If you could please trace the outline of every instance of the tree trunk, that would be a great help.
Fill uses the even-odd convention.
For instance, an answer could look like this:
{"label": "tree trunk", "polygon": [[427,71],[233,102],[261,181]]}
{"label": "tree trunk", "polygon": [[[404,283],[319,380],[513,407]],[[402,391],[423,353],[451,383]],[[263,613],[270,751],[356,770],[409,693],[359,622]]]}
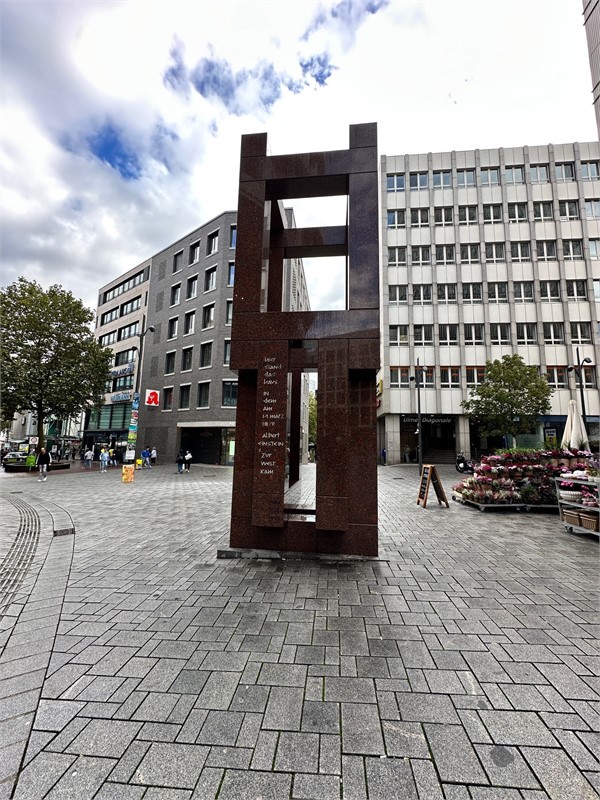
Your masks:
{"label": "tree trunk", "polygon": [[45,446],[44,431],[44,426],[43,409],[38,405],[37,412],[37,428],[38,444],[36,450],[38,453],[41,448]]}

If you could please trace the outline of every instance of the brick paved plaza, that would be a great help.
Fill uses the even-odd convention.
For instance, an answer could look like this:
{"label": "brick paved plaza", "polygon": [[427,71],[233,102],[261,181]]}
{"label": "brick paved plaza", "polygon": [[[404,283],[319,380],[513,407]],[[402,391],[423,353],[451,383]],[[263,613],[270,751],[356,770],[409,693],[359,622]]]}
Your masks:
{"label": "brick paved plaza", "polygon": [[[177,475],[174,464],[136,474],[133,485],[121,484],[119,471],[86,473],[77,464],[70,473],[52,472],[45,484],[32,475],[0,475],[0,799],[66,798],[108,800],[246,800],[338,800],[546,800],[592,800],[600,789],[600,664],[597,538],[568,535],[554,515],[477,512],[450,501],[450,509],[438,506],[432,491],[426,510],[416,505],[418,478],[416,466],[379,468],[380,550],[379,560],[216,560],[217,549],[228,547],[231,469],[193,465],[190,475]],[[452,467],[439,470],[448,497],[458,476]]]}

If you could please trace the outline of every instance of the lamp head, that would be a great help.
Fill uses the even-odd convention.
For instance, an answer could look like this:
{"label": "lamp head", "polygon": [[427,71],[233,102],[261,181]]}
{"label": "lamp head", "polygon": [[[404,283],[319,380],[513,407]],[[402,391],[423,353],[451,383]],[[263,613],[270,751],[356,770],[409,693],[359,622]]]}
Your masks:
{"label": "lamp head", "polygon": [[155,331],[155,327],[153,325],[149,325],[147,329],[148,332],[153,332]]}
{"label": "lamp head", "polygon": [[592,359],[590,357],[586,357],[582,360],[582,364],[590,364],[592,363]]}

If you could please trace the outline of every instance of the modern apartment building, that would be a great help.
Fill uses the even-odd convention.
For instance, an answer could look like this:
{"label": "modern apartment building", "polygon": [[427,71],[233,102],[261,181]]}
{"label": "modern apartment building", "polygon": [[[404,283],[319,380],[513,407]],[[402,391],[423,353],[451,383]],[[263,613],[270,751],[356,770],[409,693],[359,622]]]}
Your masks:
{"label": "modern apartment building", "polygon": [[[535,441],[561,439],[569,399],[580,397],[575,373],[567,367],[582,365],[589,437],[598,443],[600,415],[598,376],[600,361],[600,143],[590,143],[405,155],[382,157],[383,260],[382,367],[379,385],[379,446],[387,449],[388,463],[416,459],[418,399],[422,410],[423,456],[437,460],[452,459],[456,451],[477,452],[502,443],[480,437],[463,413],[461,406],[471,387],[482,380],[486,361],[515,353],[545,373],[554,389],[551,413],[541,419]],[[418,398],[414,380],[417,363],[421,378]]]}
{"label": "modern apartment building", "polygon": [[584,21],[587,39],[592,81],[592,85],[593,101],[599,138],[600,136],[600,0],[583,0],[584,17]]}

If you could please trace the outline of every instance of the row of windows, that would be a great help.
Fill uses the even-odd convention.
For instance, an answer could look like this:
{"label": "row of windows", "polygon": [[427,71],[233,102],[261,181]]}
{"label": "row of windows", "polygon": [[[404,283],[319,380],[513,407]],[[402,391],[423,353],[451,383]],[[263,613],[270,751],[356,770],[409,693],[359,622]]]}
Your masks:
{"label": "row of windows", "polygon": [[[389,209],[387,213],[387,228],[405,228],[409,222],[410,227],[429,227],[433,221],[434,226],[446,226],[453,225],[456,218],[459,225],[468,225],[479,224],[478,205],[462,205],[457,207],[456,216],[454,206],[438,206],[433,208],[433,215],[428,207]],[[529,221],[530,211],[527,203],[506,203],[506,212],[504,216],[502,204],[483,204],[481,208],[482,220],[484,224],[512,223]],[[553,221],[555,209],[553,201],[536,201],[531,204],[532,221]],[[575,200],[558,201],[558,220],[577,220],[581,218],[579,201]],[[600,199],[593,198],[584,201],[584,216],[588,219],[600,219]]]}
{"label": "row of windows", "polygon": [[121,376],[116,378],[112,378],[107,381],[105,385],[105,393],[127,390],[133,388],[134,384],[134,376],[132,375]]}
{"label": "row of windows", "polygon": [[[204,276],[203,289],[204,293],[215,290],[217,286],[217,266],[211,266],[205,270]],[[185,299],[188,300],[196,298],[198,294],[198,273],[187,279],[185,285]],[[172,286],[170,292],[170,306],[178,305],[181,301],[182,283],[179,283]],[[228,269],[227,286],[232,287],[234,283],[235,266],[234,262],[229,262]]]}
{"label": "row of windows", "polygon": [[[477,174],[475,168],[461,168],[454,171],[450,170],[422,171],[408,173],[408,182],[405,173],[387,174],[387,192],[404,192],[407,187],[411,190],[423,190],[431,188],[472,187],[477,186]],[[510,165],[505,167],[502,177],[499,167],[481,168],[478,182],[480,186],[519,185],[525,183],[526,170],[524,165]],[[576,169],[574,161],[555,164],[555,177],[557,181],[574,181],[576,177]],[[550,181],[550,164],[536,164],[529,167],[530,183],[545,183]],[[599,179],[600,175],[598,161],[581,162],[581,180]]]}
{"label": "row of windows", "polygon": [[[200,353],[198,365],[201,368],[211,367],[213,359],[213,341],[200,344]],[[181,353],[181,371],[190,371],[193,367],[193,345],[192,347],[184,348]],[[176,363],[177,355],[176,351],[171,351],[166,354],[165,359],[165,375],[174,374],[176,370]],[[223,365],[229,367],[231,351],[231,343],[229,339],[225,339],[223,347]]]}
{"label": "row of windows", "polygon": [[[408,264],[407,257],[409,253],[412,265],[428,265],[432,263],[432,253],[435,257],[435,263],[439,265],[455,264],[458,256],[461,264],[471,264],[480,262],[483,255],[487,263],[505,262],[509,253],[511,262],[528,262],[532,260],[532,252],[531,243],[527,241],[513,241],[507,247],[504,242],[461,244],[457,246],[451,244],[430,246],[426,245],[400,246],[388,247],[388,266],[404,266]],[[556,240],[537,240],[535,250],[538,261],[557,260],[559,254]],[[584,257],[583,241],[579,239],[568,240],[562,239],[563,259],[567,261],[580,260]],[[595,260],[600,259],[600,239],[589,239],[590,258]]]}
{"label": "row of windows", "polygon": [[133,299],[102,314],[100,320],[100,326],[104,325],[141,308],[142,300],[141,295]]}
{"label": "row of windows", "polygon": [[[203,306],[201,316],[201,329],[204,330],[214,327],[215,323],[215,303]],[[189,335],[195,333],[196,323],[196,311],[192,310],[184,314],[183,321],[183,335]],[[167,339],[169,340],[177,338],[179,329],[179,317],[173,317],[168,320]],[[225,324],[231,326],[233,310],[233,300],[226,300]]]}
{"label": "row of windows", "polygon": [[[455,323],[437,325],[438,340],[439,346],[458,345],[482,345],[486,343],[484,323],[467,323],[463,325],[463,337],[460,341],[460,326]],[[389,340],[391,346],[409,345],[411,331],[413,345],[434,345],[434,324],[416,324],[411,327],[407,324],[389,325]],[[545,344],[565,344],[565,322],[543,322],[539,326]],[[511,345],[511,324],[507,322],[489,323],[489,343],[495,345]],[[516,344],[538,344],[538,323],[516,322]],[[587,321],[570,322],[571,341],[575,344],[586,344],[592,342],[592,334],[591,323]]]}
{"label": "row of windows", "polygon": [[103,347],[119,342],[138,335],[139,333],[139,323],[137,321],[129,325],[125,326],[99,337],[99,344]]}
{"label": "row of windows", "polygon": [[[219,230],[209,233],[206,239],[206,256],[213,256],[218,252],[219,246]],[[200,259],[200,239],[188,245],[187,260],[188,266],[197,263]],[[184,250],[180,250],[173,255],[173,273],[180,271],[184,265]],[[232,249],[236,247],[237,233],[237,225],[230,225],[229,246]]]}
{"label": "row of windows", "polygon": [[[480,366],[468,367],[440,367],[439,382],[440,388],[461,388],[461,373],[463,369],[467,387],[481,384],[484,380],[485,374],[485,367]],[[390,387],[395,388],[410,388],[414,382],[414,370],[409,367],[390,367]],[[547,366],[544,374],[553,388],[568,388],[568,371],[566,366]],[[435,388],[436,384],[433,366],[422,369],[420,373],[420,385],[426,388]],[[598,383],[594,367],[584,367],[583,372],[583,383],[586,388],[596,388]]]}
{"label": "row of windows", "polygon": [[[237,381],[223,380],[221,390],[221,407],[230,408],[235,408],[237,405]],[[197,383],[196,398],[196,408],[210,408],[210,381],[205,381]],[[191,408],[192,390],[192,384],[184,384],[179,387],[177,401],[177,406],[178,410],[188,410]],[[175,392],[175,387],[165,387],[163,390],[163,397],[162,410],[169,411],[174,408]]]}
{"label": "row of windows", "polygon": [[140,284],[144,281],[145,271],[141,271],[135,275],[119,284],[111,289],[105,292],[102,299],[102,303],[105,303]]}
{"label": "row of windows", "polygon": [[[535,303],[535,289],[537,284],[540,302],[558,302],[562,299],[560,281],[554,280],[536,281],[513,281],[513,303]],[[435,296],[439,304],[452,304],[458,301],[458,286],[454,283],[438,283],[435,287],[431,284],[412,284],[412,305],[431,305]],[[473,283],[462,283],[461,288],[462,302],[466,304],[483,304],[484,284],[480,282]],[[509,282],[487,282],[487,301],[491,303],[509,303]],[[566,280],[566,296],[568,300],[588,300],[587,280]],[[389,286],[389,305],[409,305],[409,284],[395,284]],[[600,280],[595,280],[594,285],[596,303],[600,301]]]}

